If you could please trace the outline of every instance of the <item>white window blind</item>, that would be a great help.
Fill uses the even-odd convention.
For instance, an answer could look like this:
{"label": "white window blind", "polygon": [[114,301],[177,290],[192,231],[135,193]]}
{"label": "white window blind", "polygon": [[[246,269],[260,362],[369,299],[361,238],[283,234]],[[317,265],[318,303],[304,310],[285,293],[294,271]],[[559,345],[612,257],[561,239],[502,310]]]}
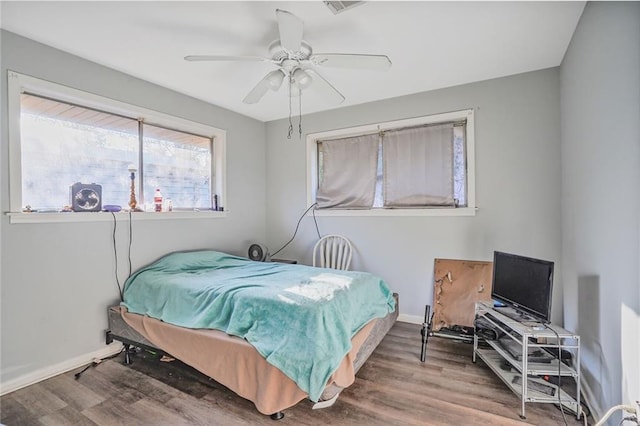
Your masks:
{"label": "white window blind", "polygon": [[378,161],[378,134],[371,134],[348,138],[322,141],[322,169],[321,174],[322,178],[318,190],[316,200],[319,208],[371,209],[374,200],[376,181],[376,172]]}
{"label": "white window blind", "polygon": [[[469,109],[371,124],[355,127],[330,130],[307,135],[307,206],[318,202],[321,208],[318,213],[325,216],[461,216],[475,215],[474,112]],[[329,176],[335,172],[358,174],[362,158],[372,158],[376,138],[377,142],[377,160],[373,202],[369,205],[370,184],[364,185],[368,197],[356,192],[357,186],[353,182],[361,182],[358,176],[350,176],[342,181]],[[342,155],[325,155],[325,146],[347,142],[357,143],[359,136],[370,142],[368,155],[364,156],[356,150],[344,148]],[[369,165],[366,174],[367,183],[373,166]],[[357,207],[351,207],[351,200],[359,199]],[[322,182],[327,176],[331,185]]]}
{"label": "white window blind", "polygon": [[385,132],[382,138],[382,147],[384,163],[383,171],[384,179],[384,207],[391,208],[404,208],[430,206],[454,206],[453,139],[453,123],[442,124],[395,130]]}

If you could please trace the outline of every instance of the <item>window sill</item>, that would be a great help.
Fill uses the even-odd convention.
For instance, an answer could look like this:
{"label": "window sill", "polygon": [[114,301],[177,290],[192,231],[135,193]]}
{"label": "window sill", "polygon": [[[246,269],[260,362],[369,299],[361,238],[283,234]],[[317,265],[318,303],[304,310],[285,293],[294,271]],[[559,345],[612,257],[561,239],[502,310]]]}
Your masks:
{"label": "window sill", "polygon": [[[7,215],[10,219],[10,224],[33,223],[64,223],[87,222],[98,222],[113,221],[112,213],[106,212],[64,212],[38,213],[8,212]],[[133,221],[189,219],[199,219],[222,218],[227,217],[228,211],[175,211],[171,212],[135,212],[130,215]],[[119,220],[129,220],[129,212],[122,211],[113,214]]]}
{"label": "window sill", "polygon": [[435,217],[458,216],[475,216],[476,212],[478,208],[468,207],[455,209],[449,208],[415,209],[373,209],[369,210],[365,209],[317,209],[313,212],[310,211],[307,215],[323,216],[327,217],[336,216],[367,217],[389,217],[428,216]]}

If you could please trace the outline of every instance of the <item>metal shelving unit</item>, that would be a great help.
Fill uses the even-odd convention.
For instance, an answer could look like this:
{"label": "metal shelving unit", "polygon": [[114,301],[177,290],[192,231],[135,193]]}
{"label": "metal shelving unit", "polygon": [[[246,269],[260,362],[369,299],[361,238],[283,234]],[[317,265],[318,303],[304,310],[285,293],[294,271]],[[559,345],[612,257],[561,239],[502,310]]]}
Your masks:
{"label": "metal shelving unit", "polygon": [[[581,417],[580,392],[580,336],[555,325],[548,324],[541,328],[538,322],[514,319],[516,312],[507,308],[494,309],[493,302],[476,302],[475,314],[477,318],[482,317],[496,330],[504,334],[503,339],[511,339],[518,345],[519,353],[517,357],[503,347],[498,341],[486,339],[487,347],[479,347],[479,336],[474,333],[473,363],[477,357],[481,358],[489,367],[511,390],[521,398],[521,418],[526,418],[525,404],[531,402],[560,404],[575,413],[577,419]],[[557,386],[538,377],[541,376],[557,376],[573,378],[575,385],[575,397]],[[544,362],[529,360],[529,350],[538,348],[547,356]],[[574,361],[570,366],[558,359],[563,350],[570,351]],[[557,351],[558,356],[551,355],[553,350]]]}

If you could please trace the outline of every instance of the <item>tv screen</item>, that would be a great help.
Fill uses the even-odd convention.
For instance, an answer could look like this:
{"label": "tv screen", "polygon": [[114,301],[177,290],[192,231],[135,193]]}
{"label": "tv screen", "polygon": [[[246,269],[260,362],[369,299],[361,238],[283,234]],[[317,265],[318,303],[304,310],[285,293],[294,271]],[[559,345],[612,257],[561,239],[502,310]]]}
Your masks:
{"label": "tv screen", "polygon": [[537,320],[550,321],[554,262],[507,253],[495,251],[493,265],[492,298],[528,315],[532,316]]}

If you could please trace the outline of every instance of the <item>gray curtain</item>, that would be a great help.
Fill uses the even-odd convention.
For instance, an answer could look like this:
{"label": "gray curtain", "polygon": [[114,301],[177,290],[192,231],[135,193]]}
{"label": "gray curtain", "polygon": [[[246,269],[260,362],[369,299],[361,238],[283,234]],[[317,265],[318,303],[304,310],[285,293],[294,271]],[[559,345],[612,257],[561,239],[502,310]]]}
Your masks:
{"label": "gray curtain", "polygon": [[391,208],[400,208],[430,206],[454,206],[453,165],[453,123],[448,123],[414,128],[386,131],[383,138],[384,180],[384,207]]}
{"label": "gray curtain", "polygon": [[317,192],[316,199],[319,208],[368,209],[372,207],[374,198],[378,157],[379,134],[372,134],[341,139],[322,141],[322,165],[320,185]]}

